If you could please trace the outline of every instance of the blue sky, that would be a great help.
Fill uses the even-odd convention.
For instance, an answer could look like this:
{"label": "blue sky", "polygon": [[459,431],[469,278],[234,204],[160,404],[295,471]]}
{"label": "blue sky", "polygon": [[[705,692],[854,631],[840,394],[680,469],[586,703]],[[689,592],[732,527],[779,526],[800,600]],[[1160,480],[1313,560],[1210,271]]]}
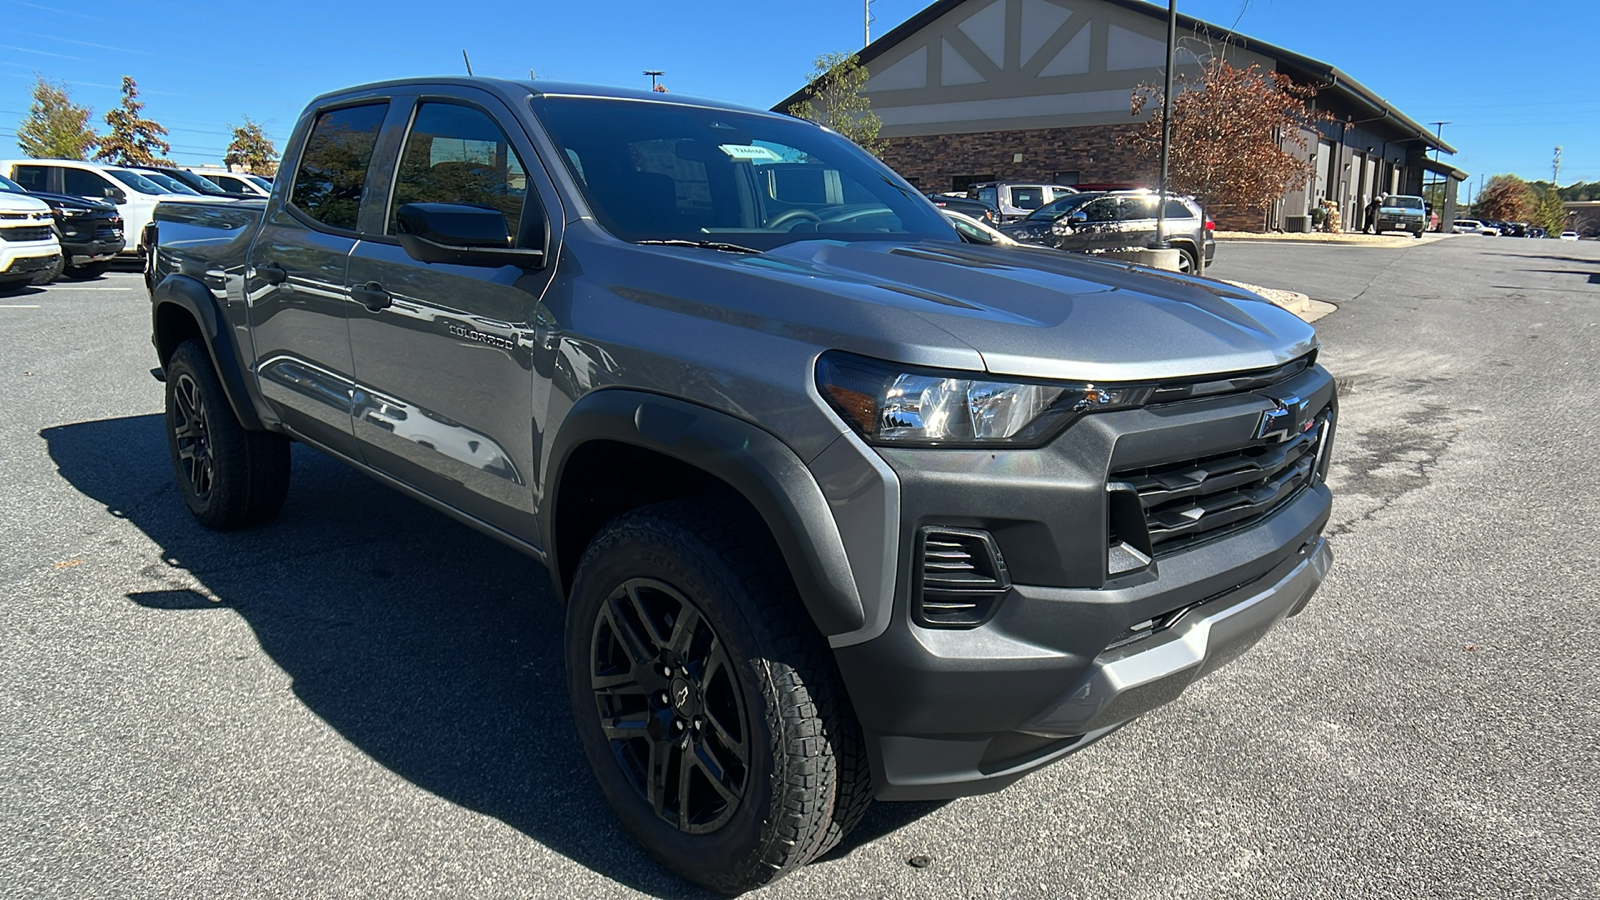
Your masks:
{"label": "blue sky", "polygon": [[[230,126],[251,115],[281,147],[305,101],[323,91],[382,78],[462,72],[461,50],[468,50],[476,74],[521,78],[531,69],[542,79],[647,87],[643,69],[663,70],[670,90],[766,108],[799,87],[818,53],[859,49],[862,37],[862,0],[814,0],[805,4],[758,4],[705,0],[690,2],[480,2],[458,5],[393,0],[381,4],[290,1],[234,8],[195,0],[148,0],[137,5],[60,4],[51,0],[0,0],[0,154],[15,156],[15,127],[26,112],[35,71],[68,84],[76,101],[91,106],[98,118],[117,103],[121,75],[136,77],[148,115],[171,129],[172,158],[184,164],[220,163]],[[1460,150],[1452,162],[1473,175],[1513,172],[1529,179],[1549,178],[1553,146],[1564,145],[1561,182],[1600,181],[1600,73],[1586,47],[1600,34],[1600,2],[1571,0],[1511,5],[1480,0],[1342,0],[1179,0],[1179,11],[1336,65],[1419,122],[1449,121],[1443,136]],[[874,0],[874,34],[885,33],[926,5],[920,0]]]}

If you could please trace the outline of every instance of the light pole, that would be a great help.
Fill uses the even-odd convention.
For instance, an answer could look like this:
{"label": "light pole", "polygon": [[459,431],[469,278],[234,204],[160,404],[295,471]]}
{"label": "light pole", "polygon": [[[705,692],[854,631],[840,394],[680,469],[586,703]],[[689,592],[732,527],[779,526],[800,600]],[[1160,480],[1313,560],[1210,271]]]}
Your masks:
{"label": "light pole", "polygon": [[[1449,121],[1437,121],[1428,123],[1436,126],[1436,137],[1442,144],[1442,126],[1453,123]],[[1434,146],[1434,160],[1438,162],[1440,147]]]}
{"label": "light pole", "polygon": [[656,70],[644,70],[643,74],[651,78],[652,88],[651,87],[652,92],[656,91],[657,85],[657,78],[664,75],[664,71]]}
{"label": "light pole", "polygon": [[1158,191],[1157,232],[1151,248],[1163,250],[1171,248],[1165,230],[1165,212],[1168,190],[1169,164],[1173,97],[1177,16],[1176,11],[1176,0],[1169,0],[1166,60],[1163,100],[1163,116],[1160,152],[1160,171]]}

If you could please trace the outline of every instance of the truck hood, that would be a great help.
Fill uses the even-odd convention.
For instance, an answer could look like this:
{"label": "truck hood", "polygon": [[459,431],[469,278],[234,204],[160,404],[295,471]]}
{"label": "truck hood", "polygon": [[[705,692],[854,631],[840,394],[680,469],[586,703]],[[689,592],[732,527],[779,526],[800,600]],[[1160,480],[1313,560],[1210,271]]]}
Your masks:
{"label": "truck hood", "polygon": [[0,212],[15,213],[36,213],[40,212],[49,213],[50,209],[43,201],[30,195],[15,193],[8,191],[0,191]]}
{"label": "truck hood", "polygon": [[50,206],[78,210],[86,210],[111,214],[117,213],[115,205],[107,201],[93,199],[72,195],[49,192],[30,191],[28,195],[47,202]]}
{"label": "truck hood", "polygon": [[813,288],[904,308],[978,352],[988,373],[1011,376],[1096,381],[1167,379],[1275,367],[1305,354],[1317,345],[1313,328],[1259,295],[1216,281],[1039,248],[996,248],[938,242],[917,243],[805,241],[726,263],[739,268],[757,267],[802,277]]}

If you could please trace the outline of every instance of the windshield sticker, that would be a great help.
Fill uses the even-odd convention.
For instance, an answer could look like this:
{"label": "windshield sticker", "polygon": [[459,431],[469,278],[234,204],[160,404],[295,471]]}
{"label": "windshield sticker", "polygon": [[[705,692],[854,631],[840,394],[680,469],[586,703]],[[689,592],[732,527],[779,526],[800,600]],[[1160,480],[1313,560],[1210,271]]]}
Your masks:
{"label": "windshield sticker", "polygon": [[733,158],[753,161],[770,162],[779,162],[783,159],[774,151],[765,147],[750,145],[722,144],[719,148]]}

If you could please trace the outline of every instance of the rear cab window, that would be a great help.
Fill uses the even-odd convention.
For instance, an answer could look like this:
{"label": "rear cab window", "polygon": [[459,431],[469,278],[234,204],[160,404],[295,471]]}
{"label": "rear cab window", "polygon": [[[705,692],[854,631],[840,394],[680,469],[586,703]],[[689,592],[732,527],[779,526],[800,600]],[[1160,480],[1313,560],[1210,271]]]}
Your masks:
{"label": "rear cab window", "polygon": [[289,203],[299,213],[325,226],[346,231],[356,230],[366,180],[380,129],[388,110],[387,101],[328,110],[319,114],[308,138],[295,172]]}

